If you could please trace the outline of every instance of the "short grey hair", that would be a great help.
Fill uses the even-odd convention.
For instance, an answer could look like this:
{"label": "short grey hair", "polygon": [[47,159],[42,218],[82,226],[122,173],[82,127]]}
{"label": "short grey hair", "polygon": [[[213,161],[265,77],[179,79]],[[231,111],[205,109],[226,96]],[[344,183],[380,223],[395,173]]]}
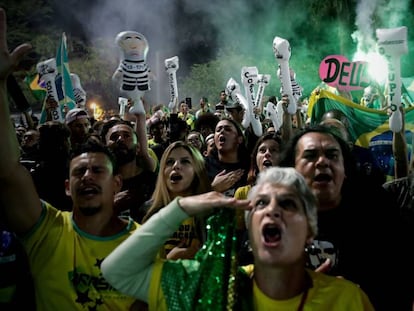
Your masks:
{"label": "short grey hair", "polygon": [[[259,186],[260,186],[266,183],[277,184],[289,187],[294,186],[298,192],[300,199],[304,205],[304,210],[307,217],[309,227],[313,236],[316,236],[317,232],[317,199],[307,184],[303,176],[292,167],[271,167],[260,172],[256,184],[251,189],[248,194],[248,199],[252,199],[256,197]],[[249,226],[252,210],[245,212],[245,221],[247,226]]]}

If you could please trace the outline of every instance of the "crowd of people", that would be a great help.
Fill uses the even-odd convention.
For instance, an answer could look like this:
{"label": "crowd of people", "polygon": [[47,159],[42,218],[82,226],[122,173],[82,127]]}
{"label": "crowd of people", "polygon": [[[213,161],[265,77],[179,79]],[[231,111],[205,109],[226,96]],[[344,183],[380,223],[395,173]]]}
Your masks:
{"label": "crowd of people", "polygon": [[[319,125],[308,125],[300,107],[294,116],[287,113],[289,99],[282,95],[279,100],[285,112],[282,126],[276,131],[260,112],[264,135],[256,136],[250,127],[242,126],[245,107],[228,96],[225,90],[217,92],[219,99],[213,108],[203,96],[194,110],[183,100],[169,114],[156,113],[145,121],[147,137],[141,138],[142,115],[116,116],[102,122],[94,121],[85,109],[77,108],[67,111],[64,122],[49,121],[31,128],[17,127],[11,122],[6,82],[18,63],[31,47],[26,43],[8,51],[5,10],[0,9],[0,184],[1,245],[0,253],[0,308],[6,310],[211,310],[385,310],[410,311],[414,308],[413,267],[410,247],[413,235],[412,173],[406,163],[393,181],[377,180],[378,172],[366,171],[355,156],[347,131],[347,121],[335,114],[327,115]],[[403,140],[394,145],[405,152]]]}

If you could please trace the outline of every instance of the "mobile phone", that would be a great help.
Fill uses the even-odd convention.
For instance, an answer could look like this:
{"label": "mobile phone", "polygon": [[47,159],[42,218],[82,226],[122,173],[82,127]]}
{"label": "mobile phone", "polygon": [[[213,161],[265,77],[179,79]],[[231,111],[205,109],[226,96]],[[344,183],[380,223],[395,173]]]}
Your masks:
{"label": "mobile phone", "polygon": [[191,97],[187,97],[186,96],[185,101],[189,109],[192,109],[192,101]]}

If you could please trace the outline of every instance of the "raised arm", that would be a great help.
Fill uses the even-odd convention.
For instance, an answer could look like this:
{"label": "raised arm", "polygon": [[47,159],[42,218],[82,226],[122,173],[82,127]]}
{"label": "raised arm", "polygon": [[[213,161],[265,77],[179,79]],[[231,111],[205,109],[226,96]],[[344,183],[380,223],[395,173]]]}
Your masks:
{"label": "raised arm", "polygon": [[400,132],[393,132],[392,146],[392,150],[394,158],[394,178],[399,178],[404,177],[408,175],[409,171],[408,149],[405,134],[405,113],[404,108],[402,105],[400,108],[402,115],[403,126]]}
{"label": "raised arm", "polygon": [[281,137],[283,142],[286,143],[293,135],[292,115],[290,114],[289,113],[287,108],[289,104],[289,100],[287,96],[282,96],[281,102],[282,100],[283,104],[283,122],[281,128]]}
{"label": "raised arm", "polygon": [[144,161],[148,170],[154,172],[156,168],[156,164],[157,164],[154,160],[150,155],[148,151],[148,141],[147,137],[146,120],[145,114],[134,114],[136,120],[135,124],[135,128],[140,146],[140,155]]}
{"label": "raised arm", "polygon": [[106,280],[119,291],[144,301],[148,302],[148,290],[150,285],[151,275],[158,251],[163,246],[165,241],[175,232],[184,219],[199,214],[206,213],[214,208],[223,207],[240,208],[245,209],[249,208],[249,200],[238,200],[232,197],[227,197],[220,193],[216,192],[210,192],[203,194],[176,199],[155,214],[118,247],[102,262],[101,267],[102,273]]}
{"label": "raised arm", "polygon": [[22,58],[32,47],[28,44],[22,44],[17,47],[10,53],[8,49],[6,33],[6,15],[4,9],[0,8],[0,134],[0,196],[0,205],[3,210],[7,222],[11,229],[17,233],[25,233],[35,224],[40,215],[41,211],[40,201],[35,189],[31,176],[25,167],[19,164],[20,150],[15,131],[10,120],[10,114],[7,93],[7,79]]}

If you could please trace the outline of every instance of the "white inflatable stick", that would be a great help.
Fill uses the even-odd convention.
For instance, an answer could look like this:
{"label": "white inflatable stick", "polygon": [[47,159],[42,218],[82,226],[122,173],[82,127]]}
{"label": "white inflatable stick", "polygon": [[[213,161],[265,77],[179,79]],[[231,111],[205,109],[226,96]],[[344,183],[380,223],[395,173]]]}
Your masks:
{"label": "white inflatable stick", "polygon": [[173,109],[178,103],[178,89],[177,82],[176,73],[179,68],[179,60],[178,56],[174,56],[174,57],[166,59],[165,60],[165,68],[168,75],[168,80],[170,92],[170,99],[169,106],[168,104],[169,109]]}
{"label": "white inflatable stick", "polygon": [[273,127],[274,127],[276,131],[278,131],[282,125],[283,113],[283,109],[281,115],[279,115],[277,107],[274,103],[269,101],[264,108],[264,112],[266,119],[270,119],[272,121]]}
{"label": "white inflatable stick", "polygon": [[227,95],[228,96],[229,96],[234,103],[239,103],[245,110],[244,116],[242,121],[242,125],[246,130],[250,124],[250,115],[247,113],[248,109],[248,104],[247,100],[241,93],[240,85],[232,78],[230,78],[227,83],[226,86],[225,91]]}
{"label": "white inflatable stick", "polygon": [[58,95],[55,80],[57,73],[56,58],[51,58],[47,60],[40,62],[36,65],[36,69],[39,75],[39,79],[44,81],[47,94],[45,101],[49,98],[51,98],[57,103],[56,107],[50,107],[51,111],[52,121],[56,121],[63,122],[63,117],[62,112],[60,108]]}
{"label": "white inflatable stick", "polygon": [[119,116],[123,119],[125,116],[125,108],[127,107],[128,103],[128,99],[123,97],[118,97],[119,112]]}
{"label": "white inflatable stick", "polygon": [[287,109],[288,113],[292,115],[296,113],[297,104],[295,99],[293,95],[292,86],[290,77],[289,62],[291,54],[291,50],[290,45],[288,41],[282,38],[276,36],[273,41],[273,50],[275,57],[279,64],[280,68],[280,76],[283,93],[287,95],[289,99],[289,104]]}
{"label": "white inflatable stick", "polygon": [[256,95],[254,102],[254,107],[260,107],[261,101],[262,101],[265,88],[269,83],[270,81],[271,75],[267,74],[258,74],[258,78],[257,83],[258,87]]}
{"label": "white inflatable stick", "polygon": [[247,100],[248,108],[244,114],[249,114],[249,119],[252,126],[253,131],[256,136],[260,136],[263,134],[262,127],[259,116],[255,114],[254,109],[254,104],[255,96],[254,87],[257,83],[258,79],[258,71],[257,67],[242,67],[241,72],[241,80],[244,86],[245,92],[245,96]]}
{"label": "white inflatable stick", "polygon": [[402,115],[400,109],[402,104],[401,91],[401,77],[400,58],[402,54],[406,54],[408,52],[407,41],[407,27],[397,27],[399,28],[381,29],[376,29],[376,33],[378,41],[377,44],[379,53],[385,57],[388,63],[388,89],[387,100],[392,112],[389,118],[389,123],[390,129],[394,132],[398,132],[402,130]]}
{"label": "white inflatable stick", "polygon": [[82,87],[79,76],[75,73],[71,73],[70,76],[72,84],[73,91],[77,107],[80,108],[84,109],[86,105],[86,93],[85,91]]}

